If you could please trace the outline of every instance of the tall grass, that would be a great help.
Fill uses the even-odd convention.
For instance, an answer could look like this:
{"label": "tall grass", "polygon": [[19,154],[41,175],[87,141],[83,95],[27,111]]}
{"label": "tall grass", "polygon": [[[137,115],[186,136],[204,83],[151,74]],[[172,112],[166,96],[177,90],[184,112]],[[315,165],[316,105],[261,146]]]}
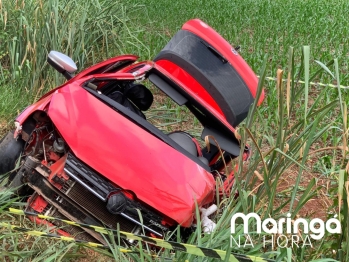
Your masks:
{"label": "tall grass", "polygon": [[[142,47],[135,39],[133,34],[140,29],[133,26],[132,22],[128,17],[129,10],[135,11],[137,7],[125,4],[119,1],[105,0],[80,1],[56,0],[35,0],[23,1],[0,1],[0,91],[2,91],[0,107],[0,121],[6,121],[8,115],[12,115],[15,111],[23,109],[27,105],[31,103],[43,93],[59,85],[64,81],[63,77],[50,68],[46,62],[48,51],[55,50],[62,52],[72,57],[80,69],[107,58],[129,51],[138,51],[137,47]],[[133,45],[130,48],[128,43],[132,41]]]}
{"label": "tall grass", "polygon": [[[177,30],[189,19],[200,18],[214,28],[234,46],[241,45],[240,52],[256,72],[260,70],[265,54],[268,54],[268,64],[267,75],[274,74],[279,67],[287,65],[288,47],[292,46],[296,47],[297,55],[297,64],[301,63],[300,56],[302,45],[310,45],[315,58],[321,61],[328,61],[335,57],[340,57],[339,63],[342,76],[342,84],[348,85],[349,81],[348,66],[349,42],[345,40],[349,33],[349,22],[347,15],[349,8],[349,2],[345,0],[310,0],[306,1],[298,0],[289,1],[279,0],[272,1],[260,0],[220,0],[202,1],[198,0],[186,1],[180,0],[176,1],[158,0],[129,0],[133,3],[142,4],[145,8],[137,17],[140,24],[147,25],[149,30],[142,32],[140,36],[147,42],[154,56],[158,53]],[[322,80],[322,73],[314,80]],[[322,81],[328,82],[328,77]],[[311,68],[316,71],[316,66]]]}
{"label": "tall grass", "polygon": [[[273,87],[269,85],[268,90],[275,90],[278,96],[275,104],[270,106],[278,110],[271,112],[268,108],[269,104],[257,109],[254,103],[246,120],[240,127],[242,149],[245,143],[251,144],[254,153],[248,163],[248,167],[243,168],[242,157],[238,160],[240,168],[236,174],[236,183],[232,192],[238,192],[238,199],[234,194],[220,202],[220,211],[216,218],[217,226],[214,232],[209,235],[203,235],[199,230],[188,239],[190,243],[240,253],[274,259],[278,261],[338,261],[347,261],[348,255],[347,238],[348,218],[347,193],[348,187],[347,176],[341,168],[343,147],[346,131],[343,127],[335,133],[340,139],[337,147],[327,147],[333,141],[322,141],[323,134],[331,134],[332,130],[346,125],[342,117],[340,96],[327,103],[325,94],[329,92],[329,87],[319,90],[319,94],[315,98],[310,95],[312,89],[308,84],[308,89],[296,82],[300,74],[308,81],[317,75],[309,75],[310,69],[310,49],[306,46],[303,50],[302,62],[300,66],[295,65],[294,49],[290,47],[288,57],[287,84],[281,81],[284,76],[284,70],[278,70],[277,75],[278,80]],[[264,246],[263,237],[270,241],[271,235],[250,233],[255,246],[248,245],[244,246],[245,241],[250,243],[243,233],[243,224],[239,224],[236,228],[236,234],[230,235],[232,215],[239,212],[246,214],[253,212],[259,214],[262,219],[271,218],[277,220],[283,217],[289,212],[294,220],[299,217],[303,217],[309,220],[314,219],[313,214],[306,212],[312,204],[309,200],[319,197],[322,186],[318,183],[322,173],[312,174],[312,170],[308,163],[315,160],[324,153],[334,151],[338,158],[333,161],[340,166],[326,179],[332,188],[325,193],[333,203],[327,211],[327,216],[321,218],[325,220],[341,213],[342,235],[331,235],[327,233],[323,239],[316,241],[312,240],[312,248],[308,245],[303,246],[303,242],[298,246],[291,244],[291,235],[286,246],[285,239],[280,243],[284,248],[277,246],[276,241],[273,248],[269,243]],[[266,60],[260,72],[259,88],[270,83],[266,83],[264,79],[267,69]],[[176,257],[181,261],[196,261],[195,257],[189,255],[177,253]],[[250,219],[250,232],[256,231],[256,224]],[[242,246],[231,245],[230,240],[231,235],[238,244],[241,240]],[[341,184],[339,191],[340,198],[338,201],[336,189]],[[302,229],[299,233],[304,240],[306,236]],[[339,114],[334,118],[332,112],[338,110]],[[270,113],[268,119],[266,123],[266,113]],[[334,67],[328,70],[336,71]],[[285,191],[285,185],[289,183]]]}
{"label": "tall grass", "polygon": [[117,1],[104,0],[100,1],[67,1],[49,0],[47,1],[3,1],[0,7],[1,12],[0,27],[6,33],[2,40],[2,51],[7,50],[2,58],[2,67],[8,70],[8,74],[12,80],[19,80],[23,88],[38,90],[57,86],[61,81],[57,73],[52,80],[52,70],[47,70],[46,58],[49,50],[58,50],[74,58],[77,64],[81,68],[87,65],[115,55],[122,51],[123,42],[129,40],[127,25],[128,19],[126,14],[127,10],[124,5]]}
{"label": "tall grass", "polygon": [[[335,140],[337,145],[346,145],[345,137],[347,130],[346,118],[344,117],[340,90],[337,98],[327,102],[326,96],[331,90],[323,88],[316,97],[308,95],[310,91],[309,86],[297,85],[295,79],[299,74],[304,73],[304,79],[309,82],[309,55],[305,54],[303,58],[304,64],[296,71],[294,66],[289,66],[290,70],[287,86],[291,92],[285,92],[285,87],[279,81],[276,87],[279,91],[278,104],[279,109],[276,124],[278,132],[271,140],[268,133],[258,136],[260,140],[259,146],[268,144],[270,149],[257,157],[264,163],[264,168],[259,168],[263,174],[263,183],[255,194],[255,200],[258,205],[256,211],[266,217],[280,217],[285,216],[286,211],[290,212],[294,219],[309,200],[319,194],[318,182],[322,174],[312,174],[312,170],[307,163],[318,159],[324,152],[333,150],[333,167],[337,164],[337,168],[332,170],[333,174],[327,177],[327,183],[333,186],[332,194],[326,195],[337,203],[335,191],[336,187],[344,178],[338,179],[339,170],[345,159],[345,153],[337,154],[344,151],[345,146],[329,147]],[[306,261],[326,256],[347,261],[338,255],[343,251],[342,243],[330,240],[334,237],[326,234],[325,240],[315,243],[315,248],[293,248],[292,261]],[[288,197],[275,202],[276,196],[279,192],[278,187],[286,181],[291,181]],[[253,181],[253,170],[258,170],[258,163],[253,163],[250,171],[245,175],[248,181]],[[339,238],[343,241],[346,237],[346,220],[342,220],[343,235]],[[303,109],[297,107],[300,99],[304,101],[312,100],[311,105],[303,102]],[[290,49],[289,57],[290,61],[289,65],[293,65],[294,58],[293,49]],[[256,187],[255,183],[245,184],[245,189],[250,190]],[[328,137],[328,134],[335,134],[332,139],[324,141],[322,137]],[[287,111],[288,103],[284,104],[284,100],[290,101],[291,111]],[[333,216],[334,205],[329,208],[328,214]],[[283,177],[292,175],[292,173],[298,174],[291,178]],[[263,136],[267,138],[268,143],[263,143]],[[334,117],[332,111],[340,112]],[[304,48],[304,53],[309,52],[309,48]],[[339,132],[331,131],[340,127]],[[342,211],[335,209],[336,214]],[[306,179],[301,186],[300,181]],[[346,247],[345,253],[349,252]]]}
{"label": "tall grass", "polygon": [[[78,252],[80,247],[73,243],[66,243],[49,238],[44,239],[44,238],[31,237],[10,229],[11,228],[0,228],[0,257],[1,261],[58,261],[70,259],[74,260],[84,256],[82,252]],[[9,214],[6,211],[9,206],[22,206],[24,203],[15,202],[20,199],[15,198],[12,190],[4,190],[3,187],[0,191],[0,218],[1,222],[6,222],[10,224],[14,223],[18,226],[26,227],[31,229],[49,233],[51,228],[39,227],[32,223],[27,219],[20,219]]]}

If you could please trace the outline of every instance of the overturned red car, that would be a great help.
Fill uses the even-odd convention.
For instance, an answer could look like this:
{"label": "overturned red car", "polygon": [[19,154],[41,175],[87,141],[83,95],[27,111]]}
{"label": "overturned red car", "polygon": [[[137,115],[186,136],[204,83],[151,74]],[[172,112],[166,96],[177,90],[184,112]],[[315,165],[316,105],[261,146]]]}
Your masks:
{"label": "overturned red car", "polygon": [[[217,177],[224,181],[224,187],[219,190],[228,190],[232,183],[232,175],[224,174],[224,164],[243,153],[248,154],[248,148],[241,149],[234,129],[247,115],[250,106],[256,97],[257,79],[254,73],[233,47],[204,22],[197,19],[187,22],[152,61],[137,62],[137,55],[123,55],[109,59],[73,75],[77,68],[72,59],[56,51],[50,51],[47,62],[67,78],[67,82],[46,94],[35,103],[26,108],[15,120],[16,128],[0,141],[0,174],[9,173],[9,187],[17,188],[17,193],[27,196],[27,210],[89,224],[116,228],[118,223],[121,230],[140,233],[142,228],[151,236],[162,237],[168,230],[179,225],[184,228],[191,227],[195,218],[196,204],[200,207],[209,207],[214,203]],[[209,142],[211,146],[203,146],[190,134],[180,130],[166,134],[147,121],[144,113],[153,104],[153,93],[143,84],[147,82],[152,84],[180,106],[187,107],[203,126],[201,138]],[[103,243],[103,238],[94,231],[86,229],[87,233]],[[74,228],[65,228],[60,234],[75,234]],[[13,171],[18,158],[21,166]],[[263,100],[263,92],[259,102]]]}

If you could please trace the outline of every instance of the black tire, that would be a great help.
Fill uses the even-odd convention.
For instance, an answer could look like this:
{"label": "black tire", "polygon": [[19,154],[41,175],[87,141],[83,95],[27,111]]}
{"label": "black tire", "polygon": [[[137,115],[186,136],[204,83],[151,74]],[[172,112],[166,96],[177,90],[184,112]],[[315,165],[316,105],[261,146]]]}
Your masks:
{"label": "black tire", "polygon": [[5,174],[9,172],[15,168],[15,165],[17,160],[22,152],[24,148],[25,142],[21,139],[20,138],[16,140],[13,136],[14,136],[13,132],[9,132],[7,135],[0,140],[0,175]]}
{"label": "black tire", "polygon": [[21,172],[19,172],[15,174],[14,175],[13,179],[12,179],[7,187],[8,188],[13,189],[15,194],[21,197],[28,195],[29,190],[30,190],[28,186],[26,185],[25,184],[22,180],[23,177]]}

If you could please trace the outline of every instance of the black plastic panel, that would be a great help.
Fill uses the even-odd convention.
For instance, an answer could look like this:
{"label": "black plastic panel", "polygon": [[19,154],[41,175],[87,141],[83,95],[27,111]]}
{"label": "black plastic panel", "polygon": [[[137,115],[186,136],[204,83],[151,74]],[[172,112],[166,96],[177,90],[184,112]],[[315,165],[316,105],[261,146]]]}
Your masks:
{"label": "black plastic panel", "polygon": [[[225,135],[214,129],[209,127],[205,127],[202,133],[201,138],[204,140],[206,136],[210,135],[214,137],[218,143],[220,148],[225,151],[233,155],[234,156],[238,156],[240,153],[240,147],[239,143],[235,137],[228,137]],[[209,139],[211,145],[216,145],[213,139]]]}
{"label": "black plastic panel", "polygon": [[254,100],[249,88],[237,72],[225,58],[221,55],[207,43],[197,36],[190,32],[181,29],[170,41],[153,61],[163,60],[167,60],[176,64],[195,78],[207,91],[214,99],[220,107],[228,121],[232,126],[236,126],[246,118],[250,106]]}
{"label": "black plastic panel", "polygon": [[100,175],[85,164],[83,163],[70,153],[69,152],[66,162],[65,170],[69,176],[73,176],[73,178],[83,184],[96,195],[102,200],[105,201],[110,193],[117,190],[110,182],[105,179]]}
{"label": "black plastic panel", "polygon": [[149,76],[149,80],[161,90],[166,94],[174,101],[179,105],[181,106],[187,103],[188,100],[178,92],[170,85],[164,80],[157,75],[155,74],[150,74]]}

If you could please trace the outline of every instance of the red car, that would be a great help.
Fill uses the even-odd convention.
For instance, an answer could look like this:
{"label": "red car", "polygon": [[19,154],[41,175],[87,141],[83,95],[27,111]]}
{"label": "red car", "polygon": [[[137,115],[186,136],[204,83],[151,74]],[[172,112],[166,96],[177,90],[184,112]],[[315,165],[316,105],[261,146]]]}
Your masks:
{"label": "red car", "polygon": [[[240,150],[239,142],[235,136],[235,127],[245,118],[256,95],[257,79],[254,73],[233,47],[209,26],[196,18],[184,24],[182,28],[169,42],[153,61],[136,62],[138,56],[124,55],[112,58],[95,65],[73,76],[77,68],[71,58],[52,50],[48,56],[48,62],[68,79],[66,83],[46,94],[35,103],[26,108],[15,120],[16,129],[1,140],[0,149],[0,174],[10,172],[9,187],[19,187],[17,194],[30,195],[27,201],[27,210],[89,224],[102,225],[115,229],[118,222],[121,230],[139,233],[142,226],[148,235],[159,237],[175,226],[180,225],[184,228],[191,227],[195,218],[196,202],[200,208],[212,205],[215,199],[216,185],[215,179],[218,175],[225,182],[223,190],[228,190],[232,183],[231,176],[225,179],[224,164],[244,152],[248,155],[248,148]],[[208,138],[210,149],[203,147],[187,132],[178,131],[166,134],[147,121],[144,113],[153,103],[153,93],[141,82],[149,81],[180,106],[187,107],[203,126],[202,139]],[[103,238],[96,233],[86,229],[88,233],[103,242]],[[20,156],[20,168],[14,171],[15,163]],[[74,234],[74,229],[67,229],[61,234]],[[37,222],[45,223],[37,218]],[[263,100],[263,93],[259,102]]]}

